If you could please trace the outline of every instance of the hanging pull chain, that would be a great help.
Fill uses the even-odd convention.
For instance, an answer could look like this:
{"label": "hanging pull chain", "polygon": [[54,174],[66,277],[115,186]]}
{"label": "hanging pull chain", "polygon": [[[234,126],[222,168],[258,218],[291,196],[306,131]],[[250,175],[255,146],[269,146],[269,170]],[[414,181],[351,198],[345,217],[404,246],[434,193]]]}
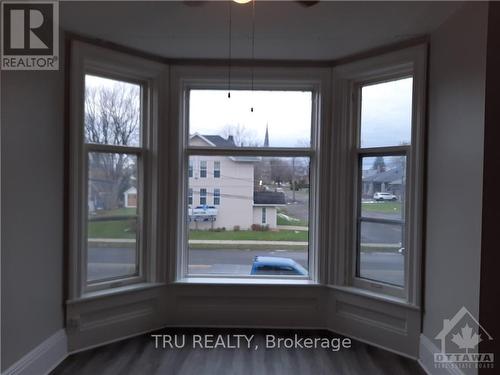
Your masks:
{"label": "hanging pull chain", "polygon": [[228,2],[229,6],[229,10],[228,8],[229,15],[228,20],[229,20],[228,25],[228,98],[232,97],[231,96],[231,83],[232,55],[232,2],[230,1]]}
{"label": "hanging pull chain", "polygon": [[[251,81],[252,103],[254,100],[254,80],[255,50],[255,0],[252,0],[252,31],[251,52]],[[254,109],[253,104],[250,110],[252,111],[250,112],[254,112]]]}

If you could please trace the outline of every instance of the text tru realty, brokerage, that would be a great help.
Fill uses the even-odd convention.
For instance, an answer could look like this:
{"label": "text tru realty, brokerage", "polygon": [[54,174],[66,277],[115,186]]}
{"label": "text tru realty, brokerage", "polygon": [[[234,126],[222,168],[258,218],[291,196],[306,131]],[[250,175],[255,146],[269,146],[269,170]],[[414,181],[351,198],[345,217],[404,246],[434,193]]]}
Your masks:
{"label": "text tru realty, brokerage", "polygon": [[291,337],[282,337],[271,334],[264,335],[264,340],[259,340],[260,336],[241,334],[195,334],[191,335],[181,334],[152,334],[155,349],[180,349],[184,348],[203,349],[249,349],[258,350],[260,345],[267,349],[328,349],[334,351],[351,348],[352,343],[350,338],[302,337],[296,334]]}

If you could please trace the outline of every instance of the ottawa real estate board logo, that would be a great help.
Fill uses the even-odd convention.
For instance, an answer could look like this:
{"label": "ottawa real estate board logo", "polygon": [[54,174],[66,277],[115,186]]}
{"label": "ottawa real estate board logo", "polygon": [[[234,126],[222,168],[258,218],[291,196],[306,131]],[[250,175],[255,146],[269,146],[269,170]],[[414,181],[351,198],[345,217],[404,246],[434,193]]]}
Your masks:
{"label": "ottawa real estate board logo", "polygon": [[1,55],[0,68],[4,70],[59,70],[59,10],[57,1],[2,1],[1,8]]}
{"label": "ottawa real estate board logo", "polygon": [[434,339],[440,341],[440,352],[434,353],[434,363],[436,368],[456,368],[460,369],[471,368],[494,368],[494,353],[482,353],[478,352],[478,346],[481,341],[493,340],[493,337],[482,327],[477,319],[463,306],[451,319],[445,319],[443,322],[443,328]]}

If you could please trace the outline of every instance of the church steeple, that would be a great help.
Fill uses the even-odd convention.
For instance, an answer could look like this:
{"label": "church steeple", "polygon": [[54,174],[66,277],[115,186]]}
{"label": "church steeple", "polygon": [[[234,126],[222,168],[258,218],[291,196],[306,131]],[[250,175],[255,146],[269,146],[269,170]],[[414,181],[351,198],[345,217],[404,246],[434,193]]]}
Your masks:
{"label": "church steeple", "polygon": [[269,139],[268,124],[266,124],[266,130],[264,142],[264,147],[269,147]]}

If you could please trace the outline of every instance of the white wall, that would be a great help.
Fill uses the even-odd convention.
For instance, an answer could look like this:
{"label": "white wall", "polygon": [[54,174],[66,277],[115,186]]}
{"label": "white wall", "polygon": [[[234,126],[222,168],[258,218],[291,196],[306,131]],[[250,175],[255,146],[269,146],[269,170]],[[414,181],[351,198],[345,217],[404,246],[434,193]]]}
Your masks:
{"label": "white wall", "polygon": [[[277,208],[272,206],[266,206],[266,225],[267,225],[271,228],[276,228],[277,226]],[[253,223],[257,224],[262,225],[262,206],[254,206],[253,209]]]}
{"label": "white wall", "polygon": [[2,371],[7,368],[43,341],[63,327],[63,159],[64,74],[62,70],[53,72],[30,71],[1,72],[1,209],[1,314],[2,322],[1,343]]}
{"label": "white wall", "polygon": [[[200,204],[200,188],[207,188],[207,205],[213,205],[213,193],[215,188],[219,188],[221,194],[220,203],[216,220],[214,223],[214,228],[220,228],[224,227],[228,230],[233,230],[234,225],[238,225],[242,229],[249,229],[253,222],[252,209],[253,205],[254,177],[254,168],[253,163],[237,162],[232,161],[229,157],[217,156],[194,156],[190,158],[194,163],[193,178],[189,178],[189,188],[193,188],[193,208]],[[199,178],[199,171],[200,161],[207,161],[207,178]],[[221,165],[221,178],[214,178],[214,161],[220,161]],[[199,229],[207,229],[211,227],[211,223],[205,222],[201,222],[197,224]],[[195,224],[191,223],[190,227],[194,228]]]}
{"label": "white wall", "polygon": [[431,36],[429,91],[429,109],[427,183],[427,210],[425,264],[425,284],[423,334],[435,344],[434,338],[442,328],[443,320],[451,318],[463,305],[474,315],[478,317],[481,235],[483,147],[487,13],[487,3],[468,3],[456,13]]}

